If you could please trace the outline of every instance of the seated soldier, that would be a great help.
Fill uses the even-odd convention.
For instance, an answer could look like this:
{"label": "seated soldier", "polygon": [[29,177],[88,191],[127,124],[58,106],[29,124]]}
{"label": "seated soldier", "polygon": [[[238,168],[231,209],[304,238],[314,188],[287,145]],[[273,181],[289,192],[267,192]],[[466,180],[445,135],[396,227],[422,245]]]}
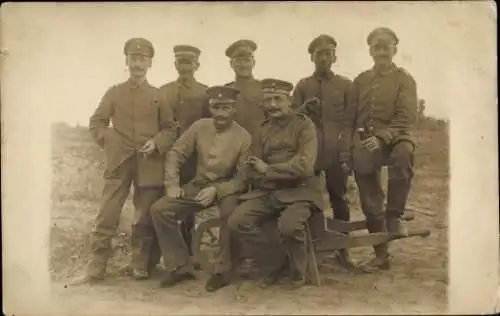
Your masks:
{"label": "seated soldier", "polygon": [[[220,216],[225,219],[233,211],[237,204],[237,195],[245,189],[241,173],[241,169],[248,157],[248,153],[251,142],[251,137],[249,133],[233,120],[235,113],[234,104],[239,91],[233,88],[216,86],[209,88],[207,92],[210,98],[210,111],[213,118],[204,118],[197,121],[179,138],[168,153],[166,158],[165,175],[166,195],[156,202],[151,208],[151,212],[165,264],[172,263],[172,268],[162,280],[160,284],[161,287],[173,286],[179,282],[194,278],[194,272],[187,246],[181,235],[177,222],[182,220],[186,217],[216,204],[220,207]],[[229,234],[224,221],[220,228],[219,240],[220,251],[217,258],[215,273],[208,281],[206,285],[206,291],[214,291],[229,283],[229,273],[232,267]],[[186,160],[193,152],[197,153],[196,177],[181,188],[179,184],[179,171]]]}
{"label": "seated soldier", "polygon": [[304,284],[306,258],[304,248],[305,229],[304,225],[314,211],[321,211],[323,207],[323,199],[320,179],[314,172],[314,168],[317,151],[317,142],[315,126],[308,117],[292,110],[290,93],[293,88],[291,83],[274,79],[266,79],[262,81],[264,96],[263,103],[267,116],[253,140],[247,164],[250,168],[246,174],[247,180],[252,187],[251,191],[240,196],[241,203],[228,219],[228,227],[250,245],[257,247],[255,251],[260,253],[259,257],[276,258],[263,280],[263,286],[275,283],[286,266],[286,256],[279,258],[276,249],[260,246],[262,231],[261,226],[264,221],[278,218],[278,228],[292,267],[292,279],[299,285]]}

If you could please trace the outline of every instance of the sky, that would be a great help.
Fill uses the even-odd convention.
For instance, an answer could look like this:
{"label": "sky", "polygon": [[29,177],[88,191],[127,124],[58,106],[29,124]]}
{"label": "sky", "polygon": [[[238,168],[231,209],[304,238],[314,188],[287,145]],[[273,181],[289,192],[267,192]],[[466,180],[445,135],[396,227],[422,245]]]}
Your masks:
{"label": "sky", "polygon": [[159,86],[176,78],[172,49],[175,44],[190,44],[201,48],[201,67],[196,74],[198,80],[208,85],[222,84],[233,80],[234,76],[224,52],[228,45],[236,40],[244,38],[252,39],[258,44],[254,74],[257,78],[272,77],[284,79],[294,83],[312,72],[313,67],[306,47],[315,36],[325,33],[335,37],[338,43],[337,53],[338,59],[333,68],[335,72],[353,79],[356,75],[372,66],[365,37],[374,27],[385,26],[393,28],[400,40],[395,62],[413,75],[417,83],[419,97],[426,100],[427,114],[448,120],[450,106],[456,106],[450,98],[454,93],[452,83],[455,77],[496,79],[496,73],[485,53],[494,49],[495,7],[487,3],[479,6],[468,3],[395,2],[373,3],[363,2],[267,3],[179,3],[103,4],[93,3],[69,4],[26,4],[2,8],[2,47],[3,51],[2,92],[6,106],[19,106],[28,103],[46,114],[52,122],[61,121],[71,124],[86,125],[104,92],[112,85],[127,79],[128,74],[123,53],[123,44],[129,38],[139,36],[147,38],[153,43],[156,53],[148,78],[153,85]]}

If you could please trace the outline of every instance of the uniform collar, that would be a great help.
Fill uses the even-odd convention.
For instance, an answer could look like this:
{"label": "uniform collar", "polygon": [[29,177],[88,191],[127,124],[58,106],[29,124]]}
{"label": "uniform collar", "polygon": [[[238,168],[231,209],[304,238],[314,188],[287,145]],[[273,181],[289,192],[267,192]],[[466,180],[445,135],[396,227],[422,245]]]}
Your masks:
{"label": "uniform collar", "polygon": [[335,75],[333,71],[331,70],[328,71],[324,73],[321,73],[317,71],[314,72],[313,75],[316,79],[324,79],[331,80],[334,76]]}
{"label": "uniform collar", "polygon": [[131,77],[127,80],[127,84],[128,84],[130,88],[135,88],[133,89],[139,88],[143,88],[145,87],[149,84],[146,77],[140,84],[139,82],[139,84],[133,81]]}
{"label": "uniform collar", "polygon": [[238,75],[235,79],[235,83],[237,84],[251,82],[255,81],[255,79],[253,75],[252,75],[248,77],[238,77]]}
{"label": "uniform collar", "polygon": [[296,114],[292,111],[290,111],[287,115],[278,119],[270,119],[271,122],[276,125],[281,127],[285,127],[290,124],[290,122],[294,119],[295,115]]}
{"label": "uniform collar", "polygon": [[193,86],[195,82],[195,78],[194,77],[184,78],[186,79],[182,78],[179,77],[176,81],[179,85],[188,87],[189,88]]}
{"label": "uniform collar", "polygon": [[383,70],[384,71],[375,68],[375,64],[372,68],[372,71],[375,75],[380,76],[386,76],[393,72],[397,68],[395,64],[394,63],[390,63],[392,64],[387,68]]}

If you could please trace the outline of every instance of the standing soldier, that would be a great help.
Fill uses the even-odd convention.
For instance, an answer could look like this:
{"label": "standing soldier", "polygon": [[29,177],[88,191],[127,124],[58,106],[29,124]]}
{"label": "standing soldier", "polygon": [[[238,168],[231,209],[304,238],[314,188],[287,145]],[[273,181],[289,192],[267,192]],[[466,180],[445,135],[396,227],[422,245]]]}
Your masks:
{"label": "standing soldier", "polygon": [[[312,40],[308,48],[311,59],[315,66],[315,71],[311,76],[301,79],[294,90],[293,99],[294,107],[309,115],[315,124],[318,138],[318,155],[314,169],[318,172],[324,170],[327,190],[335,219],[350,221],[350,212],[346,195],[349,170],[348,161],[349,156],[340,152],[339,140],[342,134],[343,123],[351,81],[345,77],[332,72],[331,68],[336,60],[336,50],[337,42],[330,35],[321,35]],[[337,252],[337,259],[342,266],[350,269],[354,266],[346,249],[343,249]]]}
{"label": "standing soldier", "polygon": [[264,105],[268,119],[261,123],[262,127],[254,136],[247,165],[251,168],[247,173],[247,179],[253,187],[252,191],[240,196],[242,202],[230,216],[228,222],[228,227],[249,241],[255,250],[253,254],[259,253],[264,258],[274,258],[264,280],[264,285],[273,284],[286,266],[285,256],[263,243],[261,225],[278,217],[277,226],[285,245],[292,267],[294,281],[302,284],[305,276],[304,225],[314,211],[322,211],[323,201],[320,178],[314,174],[314,167],[317,154],[317,139],[314,124],[307,116],[291,110],[291,99],[290,95],[293,85],[285,81],[273,79],[266,79],[261,82],[264,89]]}
{"label": "standing soldier", "polygon": [[[166,100],[167,104],[171,106],[176,121],[178,125],[178,137],[182,134],[196,121],[202,118],[209,117],[208,106],[208,100],[206,92],[208,87],[195,79],[194,74],[200,67],[199,58],[201,52],[199,48],[189,45],[178,45],[173,48],[175,59],[175,66],[178,73],[178,79],[163,85],[160,89]],[[194,178],[196,171],[196,155],[191,155],[183,166],[181,171],[180,180],[182,185],[187,183]],[[185,218],[181,225],[181,230],[190,252],[191,253],[192,230],[194,226],[195,218],[193,214]]]}
{"label": "standing soldier", "polygon": [[253,69],[255,65],[254,52],[257,48],[256,43],[250,40],[238,40],[229,46],[225,51],[226,56],[230,58],[230,64],[235,74],[235,81],[225,85],[231,87],[238,89],[240,92],[236,105],[236,114],[235,121],[247,130],[253,136],[258,128],[260,127],[260,123],[264,120],[264,112],[261,106],[262,94],[262,89],[260,81],[255,79],[253,75]]}
{"label": "standing soldier", "polygon": [[[375,62],[373,68],[363,72],[356,77],[353,84],[348,113],[349,128],[354,131],[352,135],[353,164],[363,211],[367,220],[367,229],[371,232],[382,232],[387,230],[392,234],[405,236],[407,231],[400,217],[404,211],[412,180],[415,143],[412,133],[416,119],[417,109],[417,96],[415,79],[405,70],[395,65],[392,60],[397,51],[398,38],[392,30],[384,27],[375,29],[367,37],[370,54]],[[388,244],[382,244],[374,247],[376,257],[363,265],[370,271],[377,269],[389,269],[390,265],[388,249]],[[387,207],[384,213],[384,192],[379,179],[382,164],[388,164],[388,172]]]}
{"label": "standing soldier", "polygon": [[[164,156],[175,140],[175,125],[171,110],[163,101],[159,89],[150,85],[146,78],[148,70],[151,66],[154,53],[154,48],[148,40],[141,38],[132,38],[125,43],[124,50],[127,65],[130,72],[130,78],[125,82],[113,86],[107,91],[90,120],[89,128],[93,139],[104,149],[106,161],[105,178],[101,205],[95,221],[95,227],[92,234],[92,257],[85,275],[77,279],[75,283],[93,282],[104,278],[108,260],[111,254],[111,240],[117,230],[123,205],[130,191],[130,185],[134,185],[133,201],[136,213],[132,231],[131,244],[132,256],[130,266],[135,279],[146,279],[149,275],[151,249],[156,241],[155,233],[149,211],[150,206],[163,194],[163,174]],[[112,128],[108,127],[111,120]]]}

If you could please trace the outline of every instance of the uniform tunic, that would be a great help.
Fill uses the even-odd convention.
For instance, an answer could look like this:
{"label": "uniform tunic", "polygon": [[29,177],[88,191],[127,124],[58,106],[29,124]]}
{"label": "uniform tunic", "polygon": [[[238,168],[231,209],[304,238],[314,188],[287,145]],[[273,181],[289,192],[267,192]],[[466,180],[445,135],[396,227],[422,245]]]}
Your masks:
{"label": "uniform tunic", "polygon": [[235,81],[225,85],[231,87],[241,90],[235,105],[236,111],[235,121],[248,131],[252,136],[256,133],[265,117],[264,112],[261,106],[262,98],[263,98],[262,89],[260,81],[253,78],[245,79],[240,79],[240,78]]}
{"label": "uniform tunic", "polygon": [[334,164],[338,164],[340,156],[339,147],[339,140],[344,124],[345,114],[349,92],[351,85],[351,80],[330,71],[325,75],[316,73],[306,78],[300,80],[296,86],[292,99],[295,108],[299,107],[307,100],[316,97],[321,101],[321,116],[319,121],[315,121],[318,134],[318,157],[316,165],[316,169],[321,170],[327,169]]}
{"label": "uniform tunic", "polygon": [[352,137],[345,142],[345,146],[353,148],[354,168],[361,172],[372,172],[376,167],[384,163],[384,158],[378,154],[372,154],[362,148],[359,135],[354,130],[358,128],[373,128],[373,134],[383,140],[386,145],[393,145],[400,141],[407,141],[415,145],[413,130],[416,121],[417,107],[417,93],[415,79],[405,70],[393,64],[390,68],[383,73],[379,73],[372,69],[367,70],[356,77],[353,83],[346,119],[347,129],[353,130]]}

